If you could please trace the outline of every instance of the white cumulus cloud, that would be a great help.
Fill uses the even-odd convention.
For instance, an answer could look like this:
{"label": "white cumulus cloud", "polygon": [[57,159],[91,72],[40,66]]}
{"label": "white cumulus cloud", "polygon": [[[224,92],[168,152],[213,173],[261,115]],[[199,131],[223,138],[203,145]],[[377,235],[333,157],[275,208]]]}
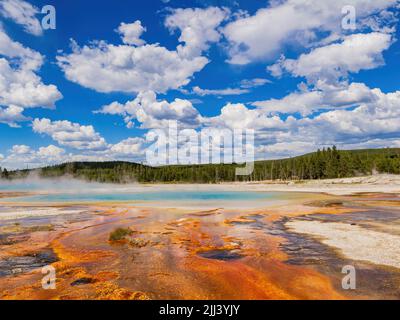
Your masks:
{"label": "white cumulus cloud", "polygon": [[96,113],[115,115],[121,115],[128,127],[134,126],[134,120],[138,121],[141,125],[141,128],[165,128],[170,120],[175,120],[183,125],[192,127],[194,126],[198,126],[201,120],[201,117],[197,110],[189,100],[177,99],[171,102],[164,100],[158,101],[155,93],[151,91],[140,93],[135,99],[124,104],[114,102],[101,108]]}
{"label": "white cumulus cloud", "polygon": [[81,150],[103,150],[107,148],[107,144],[104,138],[97,132],[95,130],[93,126],[85,126],[65,120],[63,121],[53,121],[45,118],[43,119],[34,119],[32,126],[34,132],[51,136],[52,139],[56,141],[61,145]]}
{"label": "white cumulus cloud", "polygon": [[307,47],[321,40],[319,35],[323,33],[327,34],[326,39],[337,39],[342,32],[341,22],[343,18],[342,11],[343,6],[351,6],[355,7],[360,27],[377,30],[381,19],[367,19],[397,5],[398,0],[341,0],[331,1],[311,0],[307,1],[301,0],[288,0],[286,1],[272,1],[267,7],[260,9],[253,15],[240,17],[226,26],[223,31],[230,44],[229,51],[229,62],[233,64],[247,64],[259,60],[270,60],[289,46],[296,44]]}
{"label": "white cumulus cloud", "polygon": [[42,34],[42,29],[39,20],[35,17],[39,12],[39,10],[28,2],[21,0],[2,0],[0,3],[0,15],[2,15],[6,18],[13,20],[14,22],[23,26],[25,31],[34,35],[38,36]]}
{"label": "white cumulus cloud", "polygon": [[384,64],[382,53],[390,47],[393,37],[389,34],[375,32],[366,34],[356,34],[345,37],[343,41],[314,49],[309,53],[303,54],[297,59],[282,59],[276,64],[269,68],[273,75],[280,76],[284,70],[296,76],[300,76],[305,77],[314,82],[321,80],[335,81],[337,79],[348,76],[348,73],[356,73],[362,70],[366,70],[373,69]]}
{"label": "white cumulus cloud", "polygon": [[192,58],[201,55],[201,53],[209,48],[209,44],[220,40],[221,36],[218,28],[223,21],[228,18],[229,12],[227,9],[223,9],[216,7],[209,7],[204,9],[198,8],[176,9],[171,12],[173,13],[166,18],[165,25],[172,31],[178,29],[181,33],[179,41],[184,43],[184,45],[179,45],[177,48],[178,53],[182,56],[188,58]]}
{"label": "white cumulus cloud", "polygon": [[56,86],[51,84],[47,85],[43,83],[41,78],[37,74],[43,63],[44,58],[40,53],[25,47],[21,44],[12,40],[0,26],[0,122],[8,124],[12,126],[16,126],[18,122],[26,120],[22,113],[25,108],[34,108],[38,107],[47,108],[54,108],[56,101],[62,98],[62,94],[58,90]]}
{"label": "white cumulus cloud", "polygon": [[177,89],[188,84],[195,73],[203,69],[210,61],[201,54],[208,49],[210,43],[219,41],[221,35],[216,29],[227,16],[227,10],[212,7],[204,9],[175,9],[166,19],[165,25],[171,30],[180,30],[181,34],[179,41],[184,42],[184,45],[180,45],[174,50],[170,50],[158,44],[146,44],[139,38],[145,30],[140,21],[129,24],[122,23],[118,29],[124,44],[117,45],[107,43],[103,41],[93,41],[90,45],[78,46],[74,41],[72,45],[72,53],[57,56],[58,64],[65,74],[66,78],[83,86],[101,92],[116,92],[137,93],[145,91],[153,91],[159,93],[164,93],[171,89]]}
{"label": "white cumulus cloud", "polygon": [[143,39],[140,39],[142,34],[146,31],[146,28],[142,26],[141,21],[138,20],[132,23],[121,23],[119,27],[118,26],[118,31],[121,35],[122,36],[122,40],[125,44],[139,46],[140,46],[146,43]]}

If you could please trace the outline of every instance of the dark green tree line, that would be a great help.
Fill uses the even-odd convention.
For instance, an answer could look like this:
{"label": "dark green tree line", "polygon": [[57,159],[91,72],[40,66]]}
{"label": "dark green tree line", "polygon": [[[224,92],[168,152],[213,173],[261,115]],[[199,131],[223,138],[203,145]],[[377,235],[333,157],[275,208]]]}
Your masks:
{"label": "dark green tree line", "polygon": [[90,181],[114,183],[126,183],[133,182],[150,183],[154,182],[167,183],[212,183],[240,181],[291,180],[325,179],[351,177],[376,173],[383,173],[400,174],[400,149],[372,149],[345,151],[338,151],[335,146],[297,157],[278,160],[259,161],[255,162],[254,171],[250,176],[236,176],[235,172],[239,165],[232,164],[182,165],[155,167],[146,166],[141,164],[125,162],[79,162],[69,163],[32,170],[9,171],[5,169],[1,171],[1,178],[6,179],[12,179],[25,177],[34,172],[45,178],[50,178],[66,176]]}

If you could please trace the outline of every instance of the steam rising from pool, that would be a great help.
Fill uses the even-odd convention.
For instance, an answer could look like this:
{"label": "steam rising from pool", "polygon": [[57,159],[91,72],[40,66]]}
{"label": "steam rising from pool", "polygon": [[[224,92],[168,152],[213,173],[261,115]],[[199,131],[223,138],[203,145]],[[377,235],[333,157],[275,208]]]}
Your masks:
{"label": "steam rising from pool", "polygon": [[41,178],[37,175],[31,174],[28,178],[13,180],[0,180],[0,192],[5,191],[35,192],[56,193],[70,193],[93,192],[106,192],[110,190],[128,190],[134,187],[138,188],[138,184],[121,185],[105,183],[91,182],[76,179],[66,176],[58,178]]}

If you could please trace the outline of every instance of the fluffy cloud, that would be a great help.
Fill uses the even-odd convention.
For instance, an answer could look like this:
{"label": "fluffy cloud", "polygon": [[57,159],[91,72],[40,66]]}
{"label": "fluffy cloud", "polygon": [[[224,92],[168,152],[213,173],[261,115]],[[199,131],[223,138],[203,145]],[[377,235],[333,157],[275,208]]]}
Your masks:
{"label": "fluffy cloud", "polygon": [[367,34],[356,34],[345,37],[341,43],[337,43],[317,48],[307,54],[303,54],[296,60],[283,58],[276,64],[268,68],[274,76],[280,76],[285,70],[298,77],[305,77],[314,83],[322,79],[330,81],[345,77],[350,73],[356,73],[362,70],[374,69],[384,63],[382,52],[388,49],[391,44],[392,38],[390,34],[380,33],[375,32]]}
{"label": "fluffy cloud", "polygon": [[264,112],[268,114],[288,114],[299,113],[303,116],[307,116],[320,110],[339,108],[346,108],[358,105],[358,104],[373,101],[376,97],[366,85],[361,83],[353,83],[349,85],[346,83],[340,83],[342,84],[332,86],[324,85],[311,90],[306,88],[299,92],[294,92],[280,99],[273,99],[255,102],[251,105],[258,107]]}
{"label": "fluffy cloud", "polygon": [[14,145],[11,150],[13,154],[17,154],[19,155],[26,154],[30,153],[31,150],[29,146],[23,145]]}
{"label": "fluffy cloud", "polygon": [[385,94],[379,89],[374,89],[370,92],[375,95],[376,99],[369,103],[363,103],[357,108],[350,110],[333,110],[322,114],[312,119],[303,119],[298,123],[303,127],[304,125],[304,130],[319,138],[329,132],[329,139],[343,143],[366,141],[384,136],[400,138],[400,133],[398,129],[398,124],[400,120],[400,91]]}
{"label": "fluffy cloud", "polygon": [[0,123],[8,124],[9,126],[14,127],[18,127],[18,122],[26,121],[30,119],[26,117],[21,113],[25,110],[23,108],[15,106],[10,106],[6,108],[0,108]]}
{"label": "fluffy cloud", "polygon": [[328,33],[327,39],[336,39],[341,32],[342,8],[349,5],[355,6],[357,13],[357,18],[361,27],[378,30],[380,19],[371,19],[371,15],[376,15],[397,4],[398,0],[345,0],[329,1],[311,0],[307,1],[299,0],[288,0],[286,1],[272,1],[268,7],[258,10],[254,15],[241,17],[227,25],[224,29],[224,34],[230,43],[229,56],[229,62],[235,64],[247,64],[256,60],[273,59],[285,47],[296,43],[307,46],[320,40],[318,34]]}
{"label": "fluffy cloud", "polygon": [[[385,136],[395,143],[400,142],[400,134],[398,130],[398,124],[400,120],[400,92],[384,93],[378,89],[370,89],[365,84],[357,83],[346,84],[341,82],[341,86],[322,86],[318,89],[299,91],[289,95],[280,100],[274,99],[262,102],[255,108],[248,107],[243,104],[227,104],[221,110],[220,115],[213,117],[204,117],[196,113],[199,120],[193,128],[209,128],[214,130],[233,129],[253,129],[256,133],[255,139],[258,158],[274,158],[292,156],[312,151],[316,149],[335,144],[342,148],[367,146],[369,141],[375,141],[376,145],[383,146]],[[168,124],[166,119],[178,119],[177,114],[166,115],[167,110],[174,109],[165,101],[156,101],[154,93],[139,97],[134,102],[129,102],[125,105],[116,103],[103,107],[100,112],[108,114],[122,115],[127,123],[142,116],[140,122],[148,128],[166,128]],[[129,149],[125,142],[113,148],[115,151]],[[133,151],[139,150],[142,142],[133,140]],[[292,113],[301,113],[303,117],[291,116]],[[144,117],[143,112],[147,112]]]}
{"label": "fluffy cloud", "polygon": [[[242,104],[228,104],[221,109],[221,114],[216,117],[208,118],[203,118],[202,123],[206,126],[233,129],[237,128],[248,129],[254,129],[256,133],[255,139],[258,158],[275,158],[299,155],[334,144],[342,148],[383,147],[400,145],[400,133],[398,129],[398,123],[400,123],[400,91],[384,93],[379,89],[371,89],[361,83],[353,83],[340,88],[327,87],[318,90],[293,93],[280,100],[270,100],[255,108],[249,108]],[[302,111],[304,117],[294,117],[289,114]],[[285,114],[284,118],[275,114],[276,113]]]}
{"label": "fluffy cloud", "polygon": [[138,20],[133,23],[121,23],[117,31],[121,34],[123,43],[130,45],[140,46],[146,43],[144,40],[140,39],[141,35],[146,31],[146,28],[141,25],[141,21]]}
{"label": "fluffy cloud", "polygon": [[139,162],[144,160],[144,140],[141,138],[129,138],[114,145],[109,145],[109,148],[101,151],[94,151],[75,153],[67,153],[65,149],[52,145],[44,147],[40,147],[36,150],[26,145],[15,145],[10,149],[6,155],[0,155],[0,166],[9,169],[18,169],[33,168],[59,164],[68,162],[85,161],[113,161],[122,160]]}
{"label": "fluffy cloud", "polygon": [[55,158],[59,157],[65,153],[65,150],[61,148],[57,147],[53,145],[50,145],[46,147],[40,147],[37,153],[37,155],[43,158]]}
{"label": "fluffy cloud", "polygon": [[[361,83],[351,83],[349,75],[360,71],[376,68],[384,63],[382,54],[395,40],[390,24],[395,18],[387,9],[396,4],[398,0],[341,0],[337,1],[301,0],[270,1],[268,6],[252,15],[242,12],[230,17],[228,10],[212,7],[201,9],[170,9],[164,25],[172,33],[179,33],[179,44],[174,50],[158,44],[147,44],[142,38],[145,28],[140,21],[121,23],[117,30],[121,37],[121,44],[110,44],[104,41],[94,41],[81,46],[72,41],[72,52],[57,56],[58,63],[69,80],[100,92],[122,92],[138,95],[135,99],[124,103],[114,102],[101,108],[97,113],[121,116],[128,127],[139,124],[142,129],[167,128],[169,120],[177,120],[181,126],[196,133],[198,129],[205,128],[219,130],[244,128],[255,129],[257,150],[260,158],[274,158],[301,154],[327,145],[336,144],[341,148],[371,146],[400,145],[398,125],[400,121],[400,92],[385,93],[378,89],[372,89]],[[171,101],[157,99],[157,94],[180,88],[189,84],[194,74],[202,70],[209,61],[205,54],[212,44],[221,41],[222,33],[228,41],[229,63],[245,64],[261,60],[274,59],[289,46],[297,45],[291,53],[299,52],[299,56],[291,59],[283,57],[268,68],[277,77],[286,72],[295,77],[305,78],[308,84],[301,84],[297,90],[282,98],[253,102],[251,106],[240,103],[225,105],[218,116],[202,117],[190,100],[178,99]],[[34,132],[50,136],[59,146],[42,147],[36,150],[26,145],[16,145],[0,158],[1,164],[26,166],[81,160],[101,161],[121,159],[135,161],[142,159],[146,143],[142,137],[131,137],[111,145],[90,125],[86,126],[68,121],[52,121],[48,119],[35,119],[32,124]],[[24,108],[41,107],[52,108],[61,95],[55,86],[44,84],[37,74],[45,59],[42,55],[12,40],[0,29],[0,122],[15,126],[21,121],[30,120],[23,115]],[[206,89],[198,87],[186,90],[187,94],[227,96],[246,93],[271,81],[261,78],[245,79],[234,86],[222,89]],[[341,30],[341,10],[344,5],[354,5],[357,10],[358,34]],[[34,33],[28,18],[34,19],[33,11],[25,10],[25,20],[17,17],[17,13],[7,8],[8,16]],[[5,15],[4,3],[16,3],[22,1],[6,0],[0,3],[0,12]],[[60,146],[72,151],[68,153]]]}
{"label": "fluffy cloud", "polygon": [[34,35],[38,36],[42,34],[42,29],[40,23],[35,16],[39,13],[38,9],[27,2],[22,0],[2,0],[0,3],[0,15],[3,15],[5,18],[12,19],[14,22],[23,26],[25,31]]}
{"label": "fluffy cloud", "polygon": [[107,148],[107,144],[104,138],[100,134],[96,132],[93,126],[83,126],[77,123],[73,123],[69,121],[53,121],[43,118],[45,119],[35,119],[32,124],[34,132],[49,135],[52,139],[56,141],[61,145],[70,147],[81,150],[103,150]]}
{"label": "fluffy cloud", "polygon": [[362,103],[356,108],[348,109],[332,110],[321,114],[312,118],[294,119],[286,121],[283,134],[275,136],[275,143],[279,143],[285,145],[290,149],[290,145],[297,146],[306,145],[310,144],[310,148],[299,152],[294,148],[291,155],[298,154],[313,150],[319,147],[335,144],[341,148],[359,148],[371,146],[380,147],[384,147],[398,145],[400,138],[400,133],[398,129],[398,124],[400,120],[400,91],[385,94],[380,89],[372,89],[371,94],[375,97],[368,102]]}
{"label": "fluffy cloud", "polygon": [[189,83],[193,74],[201,70],[209,61],[204,57],[198,57],[191,59],[182,58],[176,51],[171,51],[156,44],[137,47],[125,45],[113,45],[100,41],[87,46],[80,47],[74,44],[72,53],[67,55],[57,57],[58,63],[64,72],[68,80],[75,82],[85,87],[93,89],[100,92],[116,92],[137,93],[143,91],[150,90],[163,93],[170,89],[176,89]]}
{"label": "fluffy cloud", "polygon": [[231,129],[244,129],[267,130],[272,130],[276,129],[281,128],[284,123],[278,116],[273,116],[269,117],[264,114],[259,110],[253,109],[249,109],[243,104],[233,104],[229,103],[221,109],[221,113],[219,116],[210,118],[203,118],[203,122],[206,126],[219,127],[227,127]]}
{"label": "fluffy cloud", "polygon": [[[144,155],[146,143],[144,139],[139,137],[134,137],[123,140],[113,145],[111,144],[104,149],[98,150],[89,149],[85,151],[81,150],[76,153],[67,153],[65,149],[52,145],[44,147],[40,147],[36,150],[26,145],[14,145],[5,156],[0,155],[0,166],[10,169],[32,168],[58,164],[67,162],[84,161],[113,161],[122,160],[139,162],[144,160]],[[76,145],[66,144],[66,146],[73,147]]]}
{"label": "fluffy cloud", "polygon": [[210,43],[219,41],[221,36],[217,28],[228,15],[228,11],[214,7],[202,9],[176,9],[166,18],[165,25],[172,32],[176,30],[180,31],[179,41],[184,43],[177,46],[176,50],[170,50],[158,44],[146,44],[140,37],[145,30],[140,21],[129,24],[122,23],[118,29],[124,44],[118,45],[109,44],[103,41],[94,41],[90,44],[80,47],[74,41],[72,45],[72,53],[57,56],[58,64],[65,73],[66,78],[83,86],[101,92],[116,92],[137,93],[150,90],[159,93],[164,93],[171,89],[177,89],[188,84],[195,73],[203,69],[209,60],[201,54],[209,48]]}
{"label": "fluffy cloud", "polygon": [[196,8],[178,9],[173,10],[171,15],[167,17],[165,24],[167,28],[172,31],[178,29],[181,33],[179,41],[184,43],[184,45],[179,45],[177,48],[178,53],[183,57],[190,58],[196,57],[209,48],[209,44],[220,40],[221,35],[217,29],[223,21],[230,15],[228,10],[215,7],[210,7],[205,9]]}
{"label": "fluffy cloud", "polygon": [[41,147],[35,150],[29,146],[25,145],[15,145],[9,150],[7,155],[0,157],[0,166],[6,167],[11,169],[31,167],[38,167],[68,162],[81,161],[111,161],[122,160],[140,162],[144,160],[144,153],[146,149],[146,142],[144,138],[140,137],[130,137],[114,144],[108,144],[102,136],[91,126],[85,126],[67,121],[52,121],[48,119],[35,119],[32,123],[32,127],[34,132],[48,135],[60,145],[68,148],[72,151],[67,153],[65,149],[52,145],[45,147]]}
{"label": "fluffy cloud", "polygon": [[0,122],[15,126],[17,122],[27,120],[22,114],[24,108],[44,107],[45,108],[54,108],[55,102],[63,97],[55,85],[45,85],[42,81],[40,77],[36,74],[42,65],[44,60],[43,56],[39,53],[23,46],[19,43],[12,40],[8,36],[0,26]]}
{"label": "fluffy cloud", "polygon": [[177,99],[171,102],[165,101],[167,100],[158,101],[155,93],[151,91],[140,93],[135,99],[124,104],[114,102],[101,108],[96,113],[115,115],[121,115],[128,127],[134,126],[134,120],[136,120],[140,123],[142,128],[166,128],[169,120],[175,120],[183,125],[192,127],[194,126],[198,126],[201,120],[201,117],[198,112],[193,106],[191,102],[187,100]]}
{"label": "fluffy cloud", "polygon": [[[297,118],[290,116],[283,118],[267,112],[262,108],[249,108],[242,104],[228,104],[221,109],[221,114],[212,118],[202,117],[197,126],[221,132],[225,129],[254,129],[256,133],[255,139],[256,153],[258,159],[267,158],[275,158],[299,155],[316,149],[335,144],[341,148],[384,147],[400,145],[400,133],[397,126],[400,121],[400,91],[389,93],[384,93],[379,89],[372,89],[356,83],[348,86],[349,91],[358,86],[369,92],[370,98],[365,100],[359,100],[357,104],[351,108],[343,108],[342,104],[338,102],[340,109],[332,109],[309,117]],[[48,147],[34,151],[27,146],[21,145],[14,146],[8,155],[1,161],[1,165],[11,165],[19,159],[22,167],[31,160],[34,154],[37,164],[40,157],[41,165],[56,162],[87,160],[93,161],[116,160],[143,161],[146,144],[145,139],[138,137],[128,138],[113,145],[105,144],[103,148],[90,148],[95,141],[104,141],[94,129],[71,123],[67,121],[52,121],[45,119],[34,121],[34,131],[48,134],[62,145],[80,149],[80,154],[66,154],[57,147]],[[162,114],[167,111],[163,108],[164,101],[156,101],[154,94],[149,94],[140,98],[136,104],[129,105],[134,109],[144,103],[154,103],[159,105],[151,106],[152,112]],[[111,105],[103,111],[124,116],[128,109],[128,105]],[[309,109],[313,109],[314,100],[312,99],[304,105]],[[162,122],[157,125],[164,124],[160,128],[165,130],[167,123]],[[344,88],[339,96],[346,94]],[[159,121],[166,120],[163,115]],[[197,134],[196,130],[191,130],[193,134]],[[84,142],[87,148],[82,148]],[[353,95],[354,102],[357,96]]]}
{"label": "fluffy cloud", "polygon": [[131,157],[134,156],[138,157],[143,155],[143,150],[145,142],[144,138],[136,137],[134,138],[129,138],[122,141],[116,144],[112,145],[109,149],[109,153],[122,157],[127,156]]}
{"label": "fluffy cloud", "polygon": [[56,86],[43,84],[40,78],[32,70],[27,68],[24,66],[20,66],[20,68],[14,69],[7,60],[0,58],[0,72],[1,76],[0,81],[0,105],[14,105],[26,108],[39,107],[54,108],[55,102],[62,98],[61,94],[58,90]]}
{"label": "fluffy cloud", "polygon": [[31,147],[24,145],[14,145],[6,156],[0,159],[0,165],[9,169],[25,168],[29,167],[30,168],[56,164],[62,162],[67,159],[65,154],[65,150],[56,146],[52,145],[45,147],[41,147],[37,150],[33,150]]}
{"label": "fluffy cloud", "polygon": [[82,47],[73,42],[72,53],[57,57],[58,63],[68,79],[81,85],[104,93],[115,92],[137,93],[150,90],[159,93],[164,93],[171,89],[177,89],[188,84],[195,73],[203,69],[209,61],[206,57],[201,56],[202,52],[208,49],[210,43],[220,40],[220,35],[216,28],[227,16],[227,11],[214,7],[204,9],[178,9],[173,11],[171,15],[167,17],[165,24],[172,31],[177,29],[181,31],[180,41],[185,43],[172,51],[157,44],[144,44],[140,37],[145,30],[140,21],[130,24],[121,24],[118,30],[125,45],[117,45],[109,44],[103,41],[96,41]]}
{"label": "fluffy cloud", "polygon": [[[10,169],[17,169],[34,168],[70,162],[81,161],[111,161],[119,159],[114,155],[106,151],[102,152],[94,152],[90,154],[82,154],[68,153],[62,148],[52,145],[41,147],[35,150],[28,146],[24,145],[15,145],[10,149],[6,155],[0,158],[0,166]],[[129,159],[134,161],[135,158]]]}
{"label": "fluffy cloud", "polygon": [[17,59],[18,64],[23,66],[32,70],[37,70],[42,65],[43,61],[43,57],[39,53],[35,51],[25,47],[21,44],[12,40],[5,32],[0,24],[0,54],[8,58]]}

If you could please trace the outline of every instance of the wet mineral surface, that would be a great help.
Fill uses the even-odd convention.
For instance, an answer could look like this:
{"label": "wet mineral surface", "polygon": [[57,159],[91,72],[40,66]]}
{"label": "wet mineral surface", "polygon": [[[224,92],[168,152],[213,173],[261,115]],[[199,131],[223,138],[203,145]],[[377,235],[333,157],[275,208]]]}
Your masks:
{"label": "wet mineral surface", "polygon": [[[339,248],[326,245],[323,240],[311,234],[298,233],[288,228],[287,224],[294,221],[331,222],[358,226],[366,229],[400,236],[400,203],[397,195],[384,195],[332,196],[317,194],[305,194],[290,201],[267,206],[263,209],[224,209],[224,205],[212,210],[165,208],[142,208],[127,204],[93,204],[85,206],[66,206],[54,207],[42,206],[22,208],[9,204],[1,209],[8,213],[14,210],[48,210],[44,216],[29,215],[13,219],[0,220],[0,299],[294,299],[400,299],[400,269],[352,259],[343,255]],[[342,288],[342,267],[353,264],[357,271],[357,290],[346,290]],[[42,289],[42,266],[50,265],[56,269],[56,290]],[[110,241],[110,235],[118,229],[126,230],[117,241]]]}

